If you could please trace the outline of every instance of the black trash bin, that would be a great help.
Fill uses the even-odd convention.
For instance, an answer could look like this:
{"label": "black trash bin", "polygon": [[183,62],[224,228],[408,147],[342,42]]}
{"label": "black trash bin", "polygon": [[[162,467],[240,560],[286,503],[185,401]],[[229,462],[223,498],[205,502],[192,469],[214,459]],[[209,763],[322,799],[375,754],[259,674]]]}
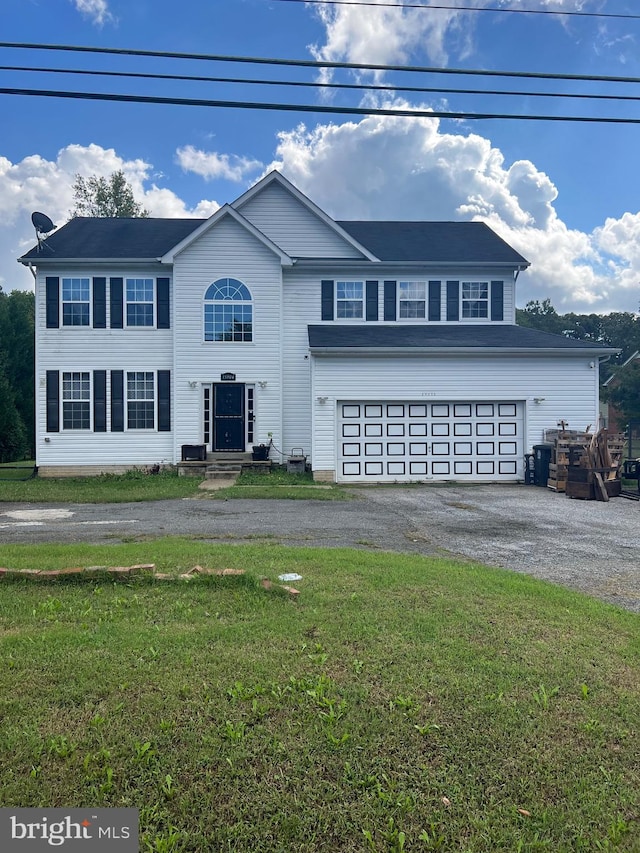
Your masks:
{"label": "black trash bin", "polygon": [[534,457],[535,485],[537,486],[546,487],[549,477],[549,468],[552,449],[552,445],[544,444],[540,444],[533,447]]}
{"label": "black trash bin", "polygon": [[535,485],[535,455],[532,453],[526,453],[525,456],[525,470],[524,468],[525,479],[524,481],[526,485]]}

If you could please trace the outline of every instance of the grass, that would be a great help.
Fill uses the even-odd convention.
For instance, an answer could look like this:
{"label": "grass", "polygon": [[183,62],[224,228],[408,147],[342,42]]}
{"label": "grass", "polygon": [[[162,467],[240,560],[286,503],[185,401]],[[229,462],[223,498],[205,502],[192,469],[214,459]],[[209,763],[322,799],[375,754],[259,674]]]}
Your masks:
{"label": "grass", "polygon": [[35,464],[35,460],[24,460],[7,463],[0,463],[0,481],[23,481],[29,478],[32,474]]}
{"label": "grass", "polygon": [[267,499],[282,499],[345,500],[353,499],[353,495],[334,484],[320,484],[314,483],[312,472],[296,473],[288,473],[284,467],[276,466],[265,472],[246,471],[241,474],[234,486],[211,493],[212,497],[219,499],[246,499],[250,498]]}
{"label": "grass", "polygon": [[5,475],[8,479],[3,478],[3,469],[0,465],[0,502],[113,503],[147,501],[193,497],[216,499],[244,498],[281,499],[346,500],[351,496],[338,486],[320,487],[314,484],[312,474],[288,474],[283,468],[275,468],[266,473],[245,472],[240,477],[236,485],[223,489],[206,493],[199,491],[200,478],[194,477],[178,477],[175,470],[168,469],[156,474],[150,474],[141,469],[133,469],[122,475],[108,474],[93,477],[71,478],[36,478],[21,482],[15,479],[18,472],[5,468]]}
{"label": "grass", "polygon": [[[159,570],[177,573],[194,565],[251,569],[245,577],[162,582],[145,579],[116,583],[106,580],[31,583],[5,580],[0,583],[0,774],[0,806],[133,806],[141,808],[142,851],[250,851],[262,852],[407,851],[634,851],[640,834],[637,750],[640,709],[640,624],[638,617],[573,592],[520,575],[462,562],[350,550],[297,549],[274,546],[213,546],[203,542],[169,539],[125,545],[0,546],[0,564],[20,568],[155,562]],[[256,578],[294,571],[301,575],[299,600],[262,591]]]}

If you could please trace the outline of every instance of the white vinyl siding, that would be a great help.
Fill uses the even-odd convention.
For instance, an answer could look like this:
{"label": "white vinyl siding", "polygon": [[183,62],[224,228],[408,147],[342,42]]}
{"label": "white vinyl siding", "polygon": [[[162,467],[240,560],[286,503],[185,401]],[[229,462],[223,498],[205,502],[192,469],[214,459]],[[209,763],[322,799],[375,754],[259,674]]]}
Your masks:
{"label": "white vinyl siding", "polygon": [[278,184],[272,183],[261,192],[249,199],[238,211],[290,256],[305,258],[362,258],[362,254],[311,211],[306,206]]}
{"label": "white vinyl siding", "polygon": [[[110,277],[133,278],[131,269],[112,265],[97,265],[91,269],[66,269],[59,273],[61,285],[63,277],[86,277],[101,276],[107,278],[107,329],[80,327],[47,329],[45,321],[45,277],[50,271],[39,271],[36,286],[36,464],[44,466],[106,466],[110,465],[141,466],[173,462],[173,433],[137,430],[111,433],[110,371],[122,370],[125,374],[125,395],[127,371],[146,371],[173,370],[173,334],[171,329],[163,330],[143,328],[109,329],[109,307],[108,290]],[[62,383],[60,396],[61,408],[60,433],[46,434],[46,396],[45,375],[47,370],[59,370],[61,384],[64,373],[89,372],[93,389],[93,370],[107,370],[106,433],[89,430],[64,430],[62,416]],[[153,278],[172,275],[168,270],[153,266],[137,276]]]}
{"label": "white vinyl siding", "polygon": [[[267,443],[267,432],[272,432],[276,445],[282,440],[281,423],[282,380],[281,373],[282,312],[281,264],[278,257],[230,216],[225,217],[177,256],[173,267],[177,294],[174,306],[175,364],[174,427],[177,441],[175,449],[176,458],[180,459],[180,444],[202,444],[204,435],[203,387],[221,381],[221,374],[232,373],[236,377],[234,382],[255,386],[255,441]],[[237,280],[245,285],[252,298],[252,341],[204,341],[204,296],[211,284],[225,278]]]}
{"label": "white vinyl siding", "polygon": [[[313,456],[314,470],[338,471],[337,401],[420,403],[480,403],[511,402],[523,404],[523,452],[527,452],[543,439],[544,431],[565,420],[570,428],[582,430],[597,423],[597,367],[590,368],[593,358],[589,356],[484,355],[452,356],[440,354],[409,357],[351,356],[320,356],[313,359],[313,386],[312,390],[314,433]],[[524,459],[519,459],[518,479],[522,479]]]}

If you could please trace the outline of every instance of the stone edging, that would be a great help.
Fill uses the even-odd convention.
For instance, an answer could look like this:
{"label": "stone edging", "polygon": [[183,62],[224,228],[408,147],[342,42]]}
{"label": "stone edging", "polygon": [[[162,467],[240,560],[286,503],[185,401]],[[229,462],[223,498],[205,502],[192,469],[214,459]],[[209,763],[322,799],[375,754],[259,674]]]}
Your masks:
{"label": "stone edging", "polygon": [[[0,567],[0,579],[9,578],[36,580],[46,580],[77,576],[90,578],[99,572],[116,577],[148,573],[153,579],[166,581],[175,580],[192,580],[199,576],[233,577],[245,575],[245,570],[239,569],[210,569],[197,565],[188,571],[177,576],[167,573],[160,573],[155,570],[155,563],[127,566],[102,566],[76,567],[54,570],[24,569],[15,569]],[[260,587],[268,591],[278,589],[286,592],[293,598],[299,596],[300,591],[292,587],[274,583],[263,577],[260,581]]]}

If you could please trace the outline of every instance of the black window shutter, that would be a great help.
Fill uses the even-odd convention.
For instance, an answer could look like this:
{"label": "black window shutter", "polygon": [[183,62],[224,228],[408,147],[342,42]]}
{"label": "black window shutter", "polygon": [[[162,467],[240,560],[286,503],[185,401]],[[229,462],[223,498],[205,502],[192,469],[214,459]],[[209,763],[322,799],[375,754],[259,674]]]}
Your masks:
{"label": "black window shutter", "polygon": [[439,281],[433,280],[428,282],[428,321],[440,321],[441,317],[441,282]]}
{"label": "black window shutter", "polygon": [[106,278],[102,277],[93,277],[93,328],[106,329]]}
{"label": "black window shutter", "polygon": [[60,395],[59,380],[59,371],[52,370],[46,372],[46,432],[59,432],[59,399]]}
{"label": "black window shutter", "polygon": [[490,300],[491,308],[491,315],[490,319],[493,321],[502,321],[504,318],[504,285],[503,281],[491,281],[491,296]]}
{"label": "black window shutter", "polygon": [[120,432],[124,431],[124,386],[123,382],[124,378],[123,371],[111,371],[111,432]]}
{"label": "black window shutter", "polygon": [[396,281],[384,281],[384,321],[396,320]]}
{"label": "black window shutter", "polygon": [[93,428],[94,432],[106,432],[106,370],[95,370],[93,373]]}
{"label": "black window shutter", "polygon": [[158,278],[156,283],[157,293],[157,329],[170,329],[170,315],[169,278]]}
{"label": "black window shutter", "polygon": [[447,281],[446,302],[447,300],[446,315],[447,321],[457,321],[460,319],[459,298],[459,291],[460,289],[458,281]]}
{"label": "black window shutter", "polygon": [[170,370],[159,370],[157,375],[158,395],[158,431],[171,431],[171,426],[170,388]]}
{"label": "black window shutter", "polygon": [[334,320],[334,280],[321,280],[321,320]]}
{"label": "black window shutter", "polygon": [[110,278],[110,328],[123,329],[123,278]]}
{"label": "black window shutter", "polygon": [[59,328],[59,277],[46,277],[46,328]]}
{"label": "black window shutter", "polygon": [[368,280],[366,283],[366,321],[378,321],[378,281]]}

